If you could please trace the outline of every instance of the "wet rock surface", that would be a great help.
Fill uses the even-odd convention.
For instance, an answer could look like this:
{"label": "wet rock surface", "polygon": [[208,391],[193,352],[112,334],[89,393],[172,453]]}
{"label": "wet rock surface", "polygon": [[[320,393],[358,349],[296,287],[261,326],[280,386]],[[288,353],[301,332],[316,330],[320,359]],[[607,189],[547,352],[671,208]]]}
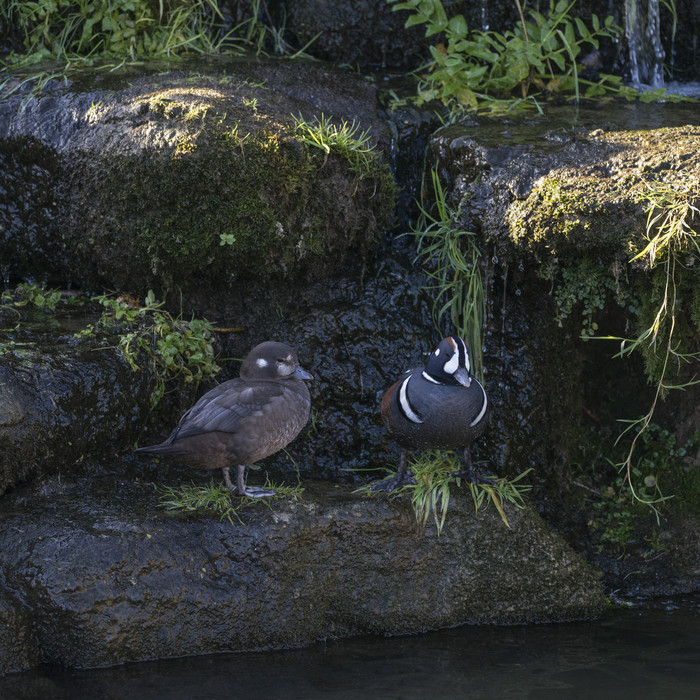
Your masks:
{"label": "wet rock surface", "polygon": [[431,155],[445,181],[450,182],[455,202],[468,195],[463,212],[468,225],[480,231],[504,261],[517,266],[520,262],[557,265],[558,258],[568,259],[575,255],[599,255],[605,260],[617,254],[626,261],[632,242],[641,240],[646,229],[645,200],[640,196],[662,186],[680,186],[700,168],[697,155],[700,138],[700,120],[692,107],[683,105],[666,110],[661,105],[640,106],[632,116],[622,106],[606,110],[603,121],[596,109],[582,107],[573,126],[570,108],[548,107],[546,116],[535,116],[514,121],[476,119],[437,130],[430,144]]}
{"label": "wet rock surface", "polygon": [[30,617],[27,611],[13,594],[4,589],[0,588],[0,677],[12,673],[26,670],[38,664],[39,660],[35,643],[31,631],[32,627]]}
{"label": "wet rock surface", "polygon": [[349,487],[308,481],[299,500],[273,501],[269,508],[259,503],[240,511],[241,522],[221,521],[206,514],[170,515],[161,510],[153,484],[114,475],[47,480],[6,494],[0,505],[0,590],[8,603],[1,610],[24,610],[15,620],[24,657],[81,668],[138,660],[230,650],[247,650],[302,646],[313,641],[367,633],[392,634],[422,631],[465,623],[518,623],[589,618],[599,615],[605,605],[599,578],[532,510],[507,509],[511,527],[507,528],[493,508],[476,513],[461,493],[454,498],[443,533],[438,537],[433,525],[420,529],[408,501],[354,495]]}
{"label": "wet rock surface", "polygon": [[113,453],[119,445],[136,439],[148,414],[149,395],[154,386],[154,377],[147,372],[132,372],[111,341],[80,341],[73,335],[87,325],[89,319],[83,315],[52,315],[40,312],[24,318],[13,332],[4,331],[0,336],[0,494],[21,482],[44,475],[79,469],[86,458],[103,458]]}

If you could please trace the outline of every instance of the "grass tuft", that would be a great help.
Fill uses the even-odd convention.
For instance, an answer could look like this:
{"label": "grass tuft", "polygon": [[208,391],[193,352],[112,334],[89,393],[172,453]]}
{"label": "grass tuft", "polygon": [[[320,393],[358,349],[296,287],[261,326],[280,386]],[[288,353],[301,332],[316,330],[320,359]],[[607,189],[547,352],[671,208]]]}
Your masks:
{"label": "grass tuft", "polygon": [[444,318],[468,344],[478,380],[483,381],[483,345],[482,330],[486,306],[485,291],[480,267],[481,253],[476,243],[476,235],[460,226],[462,203],[455,209],[448,202],[437,171],[434,167],[431,172],[435,203],[435,216],[419,204],[421,215],[417,227],[413,231],[417,247],[417,260],[421,259],[430,282],[426,289],[433,294],[433,317],[436,329],[441,329]]}
{"label": "grass tuft", "polygon": [[213,479],[210,483],[205,485],[192,483],[188,485],[178,486],[156,486],[160,502],[160,506],[171,512],[187,512],[210,511],[216,513],[222,520],[227,519],[232,525],[235,519],[240,523],[242,522],[239,514],[242,509],[253,504],[261,504],[270,508],[270,499],[291,498],[297,501],[304,490],[300,485],[288,486],[276,484],[267,477],[263,488],[274,490],[276,494],[267,498],[251,498],[234,494],[225,487],[222,482],[216,484]]}
{"label": "grass tuft", "polygon": [[373,165],[379,159],[369,134],[369,130],[360,131],[358,123],[343,121],[338,125],[322,113],[320,119],[316,118],[310,121],[305,120],[301,115],[297,116],[292,115],[295,123],[295,135],[300,141],[323,151],[326,158],[333,150],[348,161],[352,172],[361,180],[373,173]]}
{"label": "grass tuft", "polygon": [[[463,466],[458,454],[453,451],[427,450],[409,460],[408,466],[417,482],[413,485],[407,485],[396,491],[391,495],[410,494],[417,522],[424,527],[432,514],[439,535],[445,524],[452,486],[460,487],[462,480],[452,475]],[[528,469],[513,479],[509,480],[492,476],[495,484],[476,484],[468,483],[476,511],[492,502],[505,525],[510,527],[504,508],[506,502],[518,508],[524,508],[524,494],[533,487],[528,484],[522,483],[522,479],[532,470]],[[360,487],[356,492],[370,493],[370,484]]]}

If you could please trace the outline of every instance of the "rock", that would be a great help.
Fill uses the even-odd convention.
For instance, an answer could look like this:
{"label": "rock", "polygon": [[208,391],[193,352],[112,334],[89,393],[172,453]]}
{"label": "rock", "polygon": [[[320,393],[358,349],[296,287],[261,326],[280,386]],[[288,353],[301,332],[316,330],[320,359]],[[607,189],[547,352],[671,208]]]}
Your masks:
{"label": "rock", "polygon": [[12,334],[5,333],[0,350],[0,494],[19,483],[39,476],[79,469],[85,460],[113,454],[120,443],[135,441],[148,414],[149,394],[155,386],[154,376],[146,372],[133,372],[117,349],[105,339],[78,341],[72,334],[88,324],[84,316],[76,326],[72,316],[51,316],[39,312],[22,320]]}
{"label": "rock", "polygon": [[39,659],[38,651],[35,645],[30,616],[27,610],[21,606],[15,596],[0,585],[0,677],[10,673],[27,670],[38,663]]}
{"label": "rock", "polygon": [[[4,277],[42,279],[59,286],[77,285],[86,290],[117,289],[142,295],[151,287],[174,304],[193,304],[214,297],[225,308],[243,284],[269,285],[271,278],[284,287],[291,279],[316,280],[358,264],[375,245],[389,223],[394,201],[394,183],[381,151],[390,147],[390,132],[377,114],[376,87],[350,73],[316,63],[230,60],[196,66],[211,69],[209,74],[177,72],[154,76],[132,75],[86,86],[77,79],[66,87],[49,84],[37,94],[15,94],[0,100],[0,164],[8,182],[0,197],[1,252]],[[327,132],[313,140],[304,129],[295,127],[295,116],[310,123],[331,122],[364,141],[359,152],[346,137],[339,147]]]}
{"label": "rock", "polygon": [[217,519],[204,513],[177,516],[162,511],[152,485],[113,476],[52,480],[5,495],[0,505],[0,582],[28,614],[42,661],[81,668],[184,655],[303,646],[318,640],[365,634],[402,634],[468,623],[516,624],[593,618],[601,614],[605,604],[599,578],[531,509],[506,508],[511,527],[506,527],[492,507],[475,514],[472,502],[462,494],[454,494],[444,529],[439,537],[432,523],[422,530],[407,499],[370,498],[352,493],[350,487],[307,481],[302,496],[240,510],[240,522]]}

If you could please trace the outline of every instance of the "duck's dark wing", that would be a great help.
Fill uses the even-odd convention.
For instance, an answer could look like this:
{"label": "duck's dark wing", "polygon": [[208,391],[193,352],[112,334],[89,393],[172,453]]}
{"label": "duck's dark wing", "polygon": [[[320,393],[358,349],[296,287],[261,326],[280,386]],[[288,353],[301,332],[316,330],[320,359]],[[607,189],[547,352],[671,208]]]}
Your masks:
{"label": "duck's dark wing", "polygon": [[254,415],[264,415],[275,405],[283,401],[287,388],[278,382],[233,379],[223,383],[201,397],[197,403],[183,415],[178,425],[166,442],[182,438],[205,433],[217,432],[234,433],[245,419]]}

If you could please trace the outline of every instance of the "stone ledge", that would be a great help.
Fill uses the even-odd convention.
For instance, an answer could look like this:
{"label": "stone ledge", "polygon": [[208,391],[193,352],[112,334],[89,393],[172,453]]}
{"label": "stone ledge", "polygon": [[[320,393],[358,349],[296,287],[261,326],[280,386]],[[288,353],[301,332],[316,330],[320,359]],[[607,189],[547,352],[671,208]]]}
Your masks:
{"label": "stone ledge", "polygon": [[36,645],[25,652],[47,662],[82,668],[185,655],[304,646],[318,640],[364,634],[405,634],[465,624],[514,624],[582,619],[600,616],[605,604],[599,577],[532,509],[507,509],[511,529],[505,526],[493,508],[474,513],[472,502],[460,493],[453,496],[445,528],[439,538],[434,527],[418,528],[408,499],[370,498],[352,493],[349,487],[309,481],[299,501],[273,501],[269,509],[260,503],[242,511],[240,524],[201,514],[174,516],[159,508],[154,486],[112,476],[53,481],[15,490],[0,501],[0,581],[28,613],[24,638]]}

